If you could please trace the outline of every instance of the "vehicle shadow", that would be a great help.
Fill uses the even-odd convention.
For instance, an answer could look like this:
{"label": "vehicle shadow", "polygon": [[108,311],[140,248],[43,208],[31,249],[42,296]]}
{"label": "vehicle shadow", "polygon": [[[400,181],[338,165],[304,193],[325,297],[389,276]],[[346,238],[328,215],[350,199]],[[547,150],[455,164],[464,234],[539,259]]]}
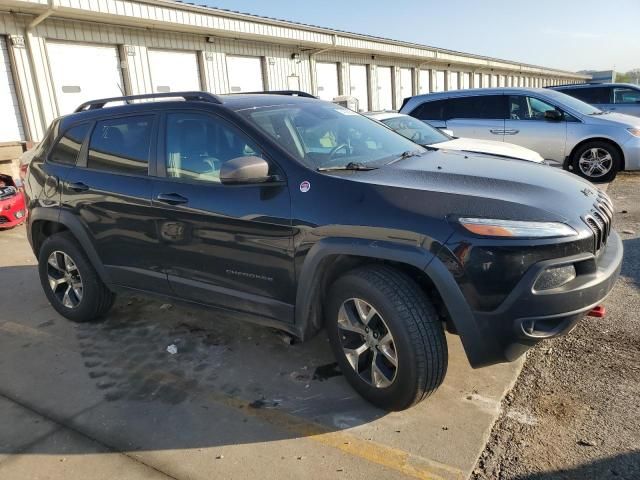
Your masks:
{"label": "vehicle shadow", "polygon": [[[334,362],[326,337],[322,332],[310,342],[289,344],[289,338],[275,330],[230,319],[217,312],[170,305],[136,296],[120,296],[110,313],[100,322],[72,324],[55,313],[42,293],[35,266],[0,267],[0,279],[14,279],[16,287],[0,293],[0,305],[9,305],[0,319],[0,366],[14,366],[0,390],[0,396],[105,444],[114,450],[173,450],[256,443],[311,436],[360,426],[387,415],[363,400],[349,387]],[[52,453],[56,443],[33,443],[30,453]],[[14,420],[8,423],[7,435],[13,436],[23,427]],[[15,451],[11,443],[0,441],[0,445],[7,445],[6,454]]]}
{"label": "vehicle shadow", "polygon": [[512,480],[584,480],[591,479],[596,480],[621,479],[630,480],[640,478],[640,450],[600,459],[571,468],[550,472],[539,473],[512,477]]}

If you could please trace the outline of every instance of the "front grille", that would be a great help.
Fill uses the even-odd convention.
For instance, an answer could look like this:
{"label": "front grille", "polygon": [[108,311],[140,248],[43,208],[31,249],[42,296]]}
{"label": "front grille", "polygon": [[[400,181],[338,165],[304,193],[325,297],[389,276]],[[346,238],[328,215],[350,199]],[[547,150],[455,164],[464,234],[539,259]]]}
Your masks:
{"label": "front grille", "polygon": [[594,253],[599,252],[605,246],[611,231],[613,220],[613,204],[607,195],[603,192],[599,191],[595,202],[591,211],[582,218],[594,233]]}
{"label": "front grille", "polygon": [[0,224],[8,223],[9,221],[9,219],[8,218],[4,216],[0,216]]}

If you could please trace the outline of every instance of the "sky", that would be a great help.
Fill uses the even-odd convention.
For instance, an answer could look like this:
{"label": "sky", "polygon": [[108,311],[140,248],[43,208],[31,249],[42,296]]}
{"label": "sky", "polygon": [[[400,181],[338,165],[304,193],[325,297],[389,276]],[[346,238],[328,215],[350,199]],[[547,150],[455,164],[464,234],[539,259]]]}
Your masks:
{"label": "sky", "polygon": [[353,0],[188,0],[211,6],[365,34],[378,36],[571,71],[615,69],[622,72],[640,67],[640,0],[468,0],[371,0],[367,1]]}

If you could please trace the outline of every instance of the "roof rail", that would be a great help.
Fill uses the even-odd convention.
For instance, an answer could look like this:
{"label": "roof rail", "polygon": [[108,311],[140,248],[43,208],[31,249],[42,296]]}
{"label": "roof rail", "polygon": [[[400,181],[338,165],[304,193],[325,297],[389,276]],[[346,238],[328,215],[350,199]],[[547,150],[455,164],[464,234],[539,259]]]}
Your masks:
{"label": "roof rail", "polygon": [[318,97],[306,92],[297,90],[276,90],[272,91],[262,91],[242,92],[238,92],[238,94],[266,94],[279,95],[296,96],[308,98],[313,98],[317,99]]}
{"label": "roof rail", "polygon": [[128,96],[114,97],[89,101],[82,104],[73,112],[75,113],[87,110],[91,110],[103,108],[106,104],[114,102],[123,102],[128,103],[134,100],[154,99],[159,98],[182,98],[186,101],[199,101],[222,104],[221,99],[216,95],[206,92],[193,91],[191,92],[175,92],[159,93],[135,95]]}

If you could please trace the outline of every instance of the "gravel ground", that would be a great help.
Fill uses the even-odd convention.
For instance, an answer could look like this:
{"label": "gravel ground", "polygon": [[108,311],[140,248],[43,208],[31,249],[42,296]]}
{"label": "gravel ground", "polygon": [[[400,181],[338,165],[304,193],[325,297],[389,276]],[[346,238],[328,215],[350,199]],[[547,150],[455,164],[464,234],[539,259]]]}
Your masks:
{"label": "gravel ground", "polygon": [[616,212],[615,225],[624,242],[625,252],[621,277],[605,304],[608,315],[603,319],[586,317],[570,335],[543,343],[530,352],[518,381],[503,403],[501,416],[494,426],[490,439],[472,475],[473,480],[497,479],[540,480],[573,479],[640,479],[640,175],[620,174],[608,191],[614,202]]}

